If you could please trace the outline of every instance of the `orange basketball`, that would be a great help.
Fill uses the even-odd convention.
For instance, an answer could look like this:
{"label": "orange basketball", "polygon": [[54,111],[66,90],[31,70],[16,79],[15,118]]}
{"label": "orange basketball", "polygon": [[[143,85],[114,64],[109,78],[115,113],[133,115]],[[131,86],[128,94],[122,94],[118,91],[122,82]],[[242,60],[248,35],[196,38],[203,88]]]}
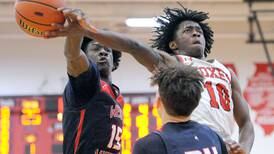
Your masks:
{"label": "orange basketball", "polygon": [[56,10],[58,8],[66,6],[64,0],[17,0],[15,4],[15,8],[16,20],[17,23],[23,31],[30,35],[37,37],[43,37],[45,31],[54,30],[56,29],[50,25],[52,24],[50,23],[64,23],[65,19],[62,13]]}

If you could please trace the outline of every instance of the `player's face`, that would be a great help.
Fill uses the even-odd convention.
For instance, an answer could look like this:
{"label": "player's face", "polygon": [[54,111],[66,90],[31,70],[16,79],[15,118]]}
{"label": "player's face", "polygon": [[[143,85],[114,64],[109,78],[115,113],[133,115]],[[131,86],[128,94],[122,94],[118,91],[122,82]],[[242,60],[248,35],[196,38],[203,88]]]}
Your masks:
{"label": "player's face", "polygon": [[174,40],[177,45],[179,54],[181,54],[197,58],[204,58],[205,42],[203,31],[199,24],[195,22],[191,21],[185,21],[181,23],[180,24],[175,34],[175,40]]}
{"label": "player's face", "polygon": [[101,45],[97,42],[90,42],[87,47],[87,55],[89,59],[90,59],[97,64],[98,70],[99,68],[100,73],[110,73],[112,71],[113,65],[113,60],[112,49],[110,48],[105,47]]}

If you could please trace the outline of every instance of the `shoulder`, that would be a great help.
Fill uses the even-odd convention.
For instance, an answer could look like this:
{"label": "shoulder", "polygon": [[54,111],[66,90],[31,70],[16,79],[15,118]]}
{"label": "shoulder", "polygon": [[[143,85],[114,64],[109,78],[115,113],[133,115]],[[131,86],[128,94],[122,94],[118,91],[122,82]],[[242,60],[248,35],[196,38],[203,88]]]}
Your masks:
{"label": "shoulder", "polygon": [[209,134],[214,136],[218,134],[208,126],[204,124],[199,123],[194,121],[192,121],[194,127],[203,132],[209,135]]}
{"label": "shoulder", "polygon": [[158,135],[154,133],[150,133],[150,134],[136,141],[135,145],[134,146],[134,154],[149,153],[157,153],[161,154],[165,152],[165,146],[162,140],[159,135]]}
{"label": "shoulder", "polygon": [[159,135],[158,135],[154,133],[150,133],[150,134],[140,139],[136,142],[136,144],[148,146],[148,147],[156,145],[163,145],[163,143]]}
{"label": "shoulder", "polygon": [[163,67],[161,66],[171,65],[175,64],[179,62],[179,59],[175,56],[170,55],[167,53],[163,51],[156,50],[155,54],[156,53],[157,53],[159,57],[159,61],[160,60],[157,67]]}
{"label": "shoulder", "polygon": [[223,143],[224,145],[223,140],[218,133],[206,125],[202,124],[199,124],[198,122],[197,126],[201,129],[199,129],[202,134],[205,134],[206,137],[209,138],[216,143],[220,144],[222,145]]}
{"label": "shoulder", "polygon": [[74,84],[80,85],[78,84],[83,84],[87,85],[83,82],[87,82],[90,83],[90,81],[94,81],[98,82],[98,80],[100,77],[99,72],[97,68],[97,65],[93,63],[90,61],[88,62],[90,63],[88,69],[85,71],[76,76],[72,76],[72,75],[68,73],[69,81],[68,83],[73,85],[74,87]]}
{"label": "shoulder", "polygon": [[235,77],[235,73],[232,71],[233,70],[224,64],[215,59],[214,58],[214,62],[213,63],[215,67],[216,67],[227,75],[228,75],[229,79],[229,81],[231,81],[233,77],[234,75]]}

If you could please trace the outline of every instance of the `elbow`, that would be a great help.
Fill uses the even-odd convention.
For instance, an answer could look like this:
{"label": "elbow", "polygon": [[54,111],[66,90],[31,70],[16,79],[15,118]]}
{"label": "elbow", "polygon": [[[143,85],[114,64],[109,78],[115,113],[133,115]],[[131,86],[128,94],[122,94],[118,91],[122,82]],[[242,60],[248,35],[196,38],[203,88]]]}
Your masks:
{"label": "elbow", "polygon": [[64,51],[64,56],[65,56],[67,60],[72,61],[74,61],[81,57],[81,55],[85,54],[79,50],[78,52],[71,51],[67,50]]}
{"label": "elbow", "polygon": [[74,58],[74,57],[71,53],[67,52],[64,52],[64,55],[67,60],[73,60]]}

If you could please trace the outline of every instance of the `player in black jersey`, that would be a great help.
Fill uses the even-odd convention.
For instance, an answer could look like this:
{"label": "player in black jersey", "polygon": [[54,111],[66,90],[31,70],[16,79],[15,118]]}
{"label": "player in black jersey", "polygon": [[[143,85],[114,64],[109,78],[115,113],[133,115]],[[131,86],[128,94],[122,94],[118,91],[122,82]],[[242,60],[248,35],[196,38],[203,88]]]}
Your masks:
{"label": "player in black jersey", "polygon": [[64,135],[63,150],[63,154],[118,154],[121,150],[122,118],[122,107],[123,99],[119,91],[118,87],[113,84],[112,85],[111,72],[118,68],[121,55],[121,53],[101,45],[93,40],[85,38],[82,44],[83,33],[78,30],[80,26],[75,22],[74,23],[72,17],[67,18],[68,24],[66,27],[66,33],[62,36],[66,36],[65,50],[64,52],[67,62],[67,70],[69,78],[69,82],[66,86],[63,97],[64,101],[63,128]]}
{"label": "player in black jersey", "polygon": [[145,137],[140,139],[135,144],[133,154],[200,154],[204,153],[217,154],[226,154],[227,150],[224,141],[212,130],[206,126],[190,120],[191,113],[197,106],[201,97],[203,78],[195,68],[181,64],[175,64],[174,66],[164,67],[155,72],[152,78],[152,83],[158,85],[159,98],[157,104],[164,126],[163,124],[162,130],[151,133]]}
{"label": "player in black jersey", "polygon": [[89,39],[85,38],[82,45],[82,50],[85,51],[89,61],[86,59],[84,54],[81,54],[78,62],[77,57],[75,62],[80,64],[77,66],[75,65],[71,67],[77,67],[82,63],[86,63],[87,68],[83,69],[83,72],[77,75],[68,67],[69,81],[65,89],[64,96],[64,117],[63,121],[64,139],[64,154],[91,154],[103,152],[104,153],[119,153],[121,149],[122,119],[122,110],[121,106],[123,102],[122,96],[120,94],[118,87],[111,83],[111,71],[116,69],[119,63],[118,63],[121,53],[102,46],[96,42]]}

